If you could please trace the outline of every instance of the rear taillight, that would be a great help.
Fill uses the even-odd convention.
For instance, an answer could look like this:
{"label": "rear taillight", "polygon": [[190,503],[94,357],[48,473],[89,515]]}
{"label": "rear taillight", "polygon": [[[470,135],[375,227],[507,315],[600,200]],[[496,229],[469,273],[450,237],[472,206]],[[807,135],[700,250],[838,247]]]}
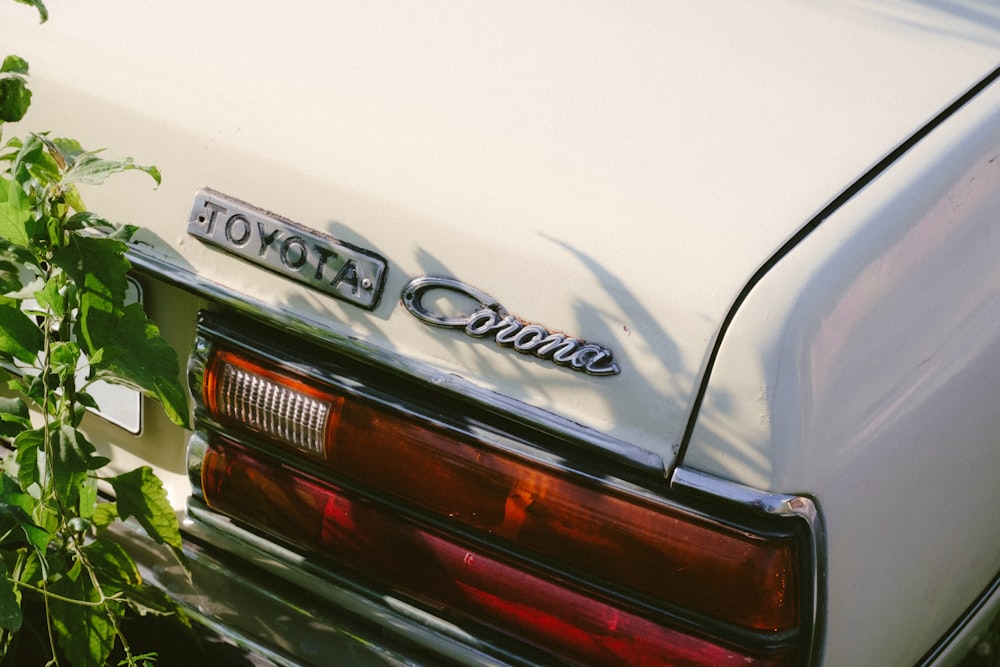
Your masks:
{"label": "rear taillight", "polygon": [[238,424],[243,428],[256,432],[273,441],[296,448],[307,453],[321,455],[325,453],[331,425],[336,423],[336,416],[343,399],[287,375],[279,373],[227,352],[218,352],[213,370],[206,375],[205,399],[211,414]]}
{"label": "rear taillight", "polygon": [[452,618],[473,621],[579,664],[680,664],[703,665],[788,664],[795,660],[803,622],[800,544],[794,532],[750,530],[690,511],[623,482],[611,483],[537,461],[516,448],[499,445],[485,432],[454,427],[444,419],[431,421],[379,399],[361,396],[319,373],[297,370],[231,349],[212,348],[201,382],[212,434],[201,465],[202,498],[211,507],[348,568]]}

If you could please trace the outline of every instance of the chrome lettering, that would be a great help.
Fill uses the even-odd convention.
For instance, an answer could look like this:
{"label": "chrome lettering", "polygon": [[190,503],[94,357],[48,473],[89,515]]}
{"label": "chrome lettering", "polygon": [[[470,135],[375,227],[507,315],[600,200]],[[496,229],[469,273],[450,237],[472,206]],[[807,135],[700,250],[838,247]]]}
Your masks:
{"label": "chrome lettering", "polygon": [[385,259],[373,252],[340,241],[335,238],[208,189],[197,192],[188,225],[188,233],[239,257],[335,297],[371,310],[377,306],[384,286],[388,266]]}
{"label": "chrome lettering", "polygon": [[349,259],[342,267],[331,282],[331,285],[340,288],[344,286],[348,287],[353,294],[358,294],[359,286],[363,286],[364,281],[360,280],[358,275],[357,264]]}
{"label": "chrome lettering", "polygon": [[291,269],[296,271],[302,267],[309,259],[309,253],[305,242],[300,236],[293,236],[286,239],[282,244],[279,251],[279,256],[282,264]]}
{"label": "chrome lettering", "polygon": [[484,336],[492,330],[496,323],[497,319],[497,315],[494,311],[486,309],[475,312],[469,318],[464,328],[467,334],[476,337],[480,337]]}
{"label": "chrome lettering", "polygon": [[211,201],[206,200],[203,207],[208,211],[206,219],[206,213],[202,212],[197,218],[197,222],[205,227],[205,233],[212,234],[217,216],[227,212],[226,208]]}
{"label": "chrome lettering", "polygon": [[571,338],[568,338],[559,343],[551,357],[556,363],[571,365],[575,366],[574,362],[579,351],[579,341]]}
{"label": "chrome lettering", "polygon": [[537,352],[542,355],[548,357],[555,355],[560,348],[566,348],[567,337],[561,334],[550,334],[537,346]]}
{"label": "chrome lettering", "polygon": [[319,245],[314,245],[313,249],[317,252],[318,258],[314,275],[314,280],[322,280],[327,263],[329,259],[338,257],[337,253],[332,250]]}
{"label": "chrome lettering", "polygon": [[[480,338],[490,335],[499,346],[512,348],[520,353],[551,361],[555,364],[592,375],[617,375],[621,370],[613,360],[613,352],[606,347],[550,331],[539,324],[527,323],[510,314],[491,296],[475,288],[450,278],[421,277],[411,281],[405,286],[401,295],[402,304],[412,314],[426,324],[449,328],[460,328],[469,336]],[[445,290],[473,300],[479,307],[465,315],[448,316],[431,310],[423,303],[424,295],[433,290]]]}
{"label": "chrome lettering", "polygon": [[552,335],[545,329],[539,325],[535,324],[530,324],[522,328],[513,339],[513,345],[516,350],[522,352],[533,351],[537,351],[542,343],[547,337]]}
{"label": "chrome lettering", "polygon": [[[245,247],[249,242],[252,235],[252,229],[250,224],[246,217],[240,214],[233,214],[227,221],[225,227],[225,237],[231,244],[237,247]],[[235,229],[238,229],[238,235],[234,235]]]}
{"label": "chrome lettering", "polygon": [[275,229],[269,232],[266,232],[263,222],[258,221],[257,225],[260,244],[258,252],[258,256],[262,257],[266,255],[267,250],[281,234],[281,230]]}

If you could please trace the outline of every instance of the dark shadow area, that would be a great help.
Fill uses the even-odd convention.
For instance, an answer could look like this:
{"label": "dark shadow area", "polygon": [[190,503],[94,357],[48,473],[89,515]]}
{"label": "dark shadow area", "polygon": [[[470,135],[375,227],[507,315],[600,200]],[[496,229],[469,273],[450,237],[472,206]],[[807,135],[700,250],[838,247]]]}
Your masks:
{"label": "dark shadow area", "polygon": [[[216,667],[272,667],[275,663],[228,642],[204,626],[194,623],[186,626],[177,616],[140,616],[128,613],[122,625],[122,630],[134,656],[155,652],[158,656],[154,664],[158,667],[194,667],[205,665]],[[0,663],[1,667],[43,667],[52,659],[45,625],[44,610],[40,603],[26,601],[24,623],[11,652]],[[126,658],[119,642],[107,660],[107,665],[116,665]],[[68,664],[64,656],[59,656],[60,664]]]}

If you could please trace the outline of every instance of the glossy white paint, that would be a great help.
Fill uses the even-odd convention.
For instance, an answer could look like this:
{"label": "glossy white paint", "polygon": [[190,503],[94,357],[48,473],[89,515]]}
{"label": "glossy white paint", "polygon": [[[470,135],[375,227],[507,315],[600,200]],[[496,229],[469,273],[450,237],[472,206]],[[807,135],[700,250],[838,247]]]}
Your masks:
{"label": "glossy white paint", "polygon": [[1000,518],[995,507],[1000,455],[1000,273],[1000,86],[993,85],[921,142],[826,221],[766,274],[740,307],[724,337],[683,465],[764,489],[805,493],[817,500],[826,528],[827,605],[826,664],[914,664],[1000,572]]}
{"label": "glossy white paint", "polygon": [[[4,46],[30,59],[35,77],[36,105],[29,124],[158,164],[166,178],[158,193],[147,193],[137,178],[90,194],[92,207],[150,229],[146,238],[173,262],[248,294],[262,294],[297,313],[607,433],[672,460],[718,322],[749,275],[813,212],[1000,61],[995,24],[959,9],[892,3],[810,5],[794,2],[606,5],[602,3],[471,4],[170,2],[143,6],[108,0],[86,4],[52,1],[50,24],[37,27],[30,8],[3,6]],[[383,305],[371,315],[259,271],[185,236],[184,226],[196,189],[207,185],[379,252],[392,264]],[[597,381],[451,333],[428,328],[396,306],[404,282],[420,274],[448,274],[494,295],[514,315],[614,348],[623,373]]]}

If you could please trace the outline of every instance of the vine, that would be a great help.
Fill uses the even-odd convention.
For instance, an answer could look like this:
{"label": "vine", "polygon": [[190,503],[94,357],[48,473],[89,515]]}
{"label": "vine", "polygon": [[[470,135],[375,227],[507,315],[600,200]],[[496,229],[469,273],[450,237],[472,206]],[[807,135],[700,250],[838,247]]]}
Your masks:
{"label": "vine", "polygon": [[[120,628],[126,611],[172,613],[176,607],[163,593],[144,584],[133,558],[106,533],[113,522],[133,518],[155,542],[167,545],[185,567],[178,522],[160,481],[148,466],[113,476],[104,472],[110,460],[100,455],[79,426],[87,410],[99,407],[87,389],[100,380],[128,386],[159,402],[173,423],[188,425],[187,395],[179,380],[178,358],[139,303],[127,303],[127,243],[137,228],[114,225],[85,208],[79,186],[99,184],[114,174],[135,170],[160,183],[159,171],[127,159],[114,160],[84,149],[76,141],[34,132],[0,144],[0,364],[12,394],[0,398],[0,436],[10,445],[0,473],[0,657],[13,652],[24,621],[24,603],[32,599],[43,607],[51,666],[63,661],[79,667],[105,664],[117,643],[125,657],[121,665],[147,665],[156,654],[135,655]],[[17,56],[7,56],[0,67],[0,143],[4,123],[21,121],[31,103],[28,62]],[[41,0],[16,0],[36,8],[43,23],[48,15]],[[101,498],[99,483],[113,490],[114,500]]]}

